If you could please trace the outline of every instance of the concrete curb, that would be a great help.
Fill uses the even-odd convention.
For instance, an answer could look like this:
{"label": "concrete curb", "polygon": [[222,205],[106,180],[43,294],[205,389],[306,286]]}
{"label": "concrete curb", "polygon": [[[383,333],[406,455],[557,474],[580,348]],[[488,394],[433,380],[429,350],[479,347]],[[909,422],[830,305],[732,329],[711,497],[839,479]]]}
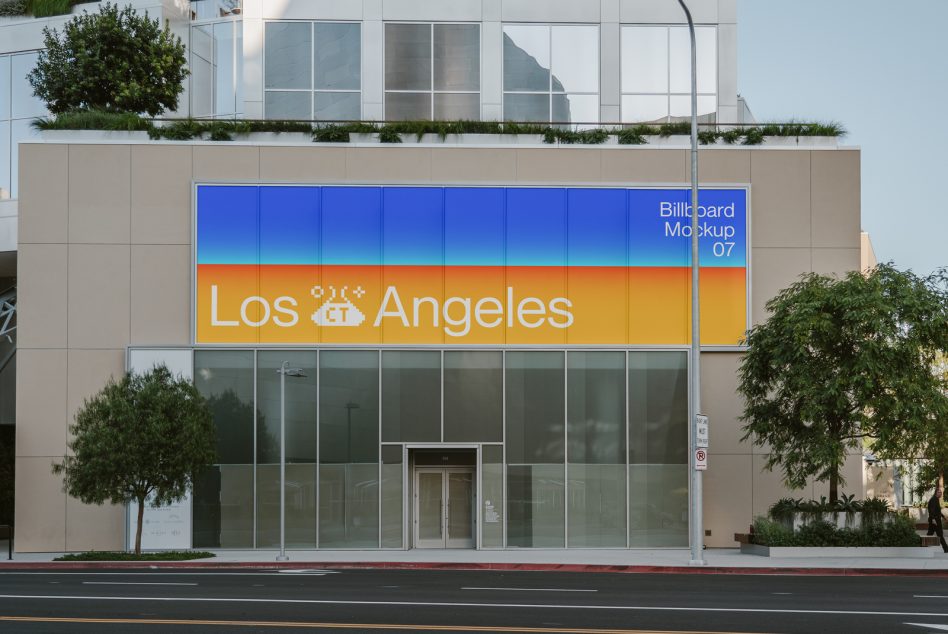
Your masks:
{"label": "concrete curb", "polygon": [[2,562],[0,569],[33,570],[167,569],[198,570],[222,570],[324,569],[333,570],[356,569],[413,570],[470,570],[637,574],[695,574],[821,576],[873,576],[948,577],[948,569],[935,570],[929,569],[865,568],[842,567],[834,568],[783,567],[683,566],[569,564],[415,562],[221,562],[193,561],[148,562]]}

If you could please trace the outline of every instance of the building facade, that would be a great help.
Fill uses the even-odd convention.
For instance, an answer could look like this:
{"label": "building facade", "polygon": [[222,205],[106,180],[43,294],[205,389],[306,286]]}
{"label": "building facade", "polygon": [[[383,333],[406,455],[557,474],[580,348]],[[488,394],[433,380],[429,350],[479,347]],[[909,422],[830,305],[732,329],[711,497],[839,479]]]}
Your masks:
{"label": "building facade", "polygon": [[[172,510],[150,511],[145,547],[273,548],[278,542],[280,411],[285,402],[287,543],[291,548],[647,548],[688,546],[689,155],[683,138],[645,146],[550,146],[536,139],[463,137],[388,145],[364,138],[345,144],[315,144],[306,139],[171,142],[68,136],[24,139],[17,152],[19,340],[17,387],[16,549],[21,552],[123,548],[130,530],[128,508],[86,506],[65,495],[49,464],[64,454],[74,411],[112,376],[162,363],[194,381],[211,405],[218,431],[218,463],[199,477],[189,498]],[[665,2],[394,1],[269,3],[247,1],[151,7],[188,39],[192,74],[180,111],[196,116],[337,120],[430,118],[539,121],[574,126],[672,120],[688,114],[687,34],[677,4]],[[767,318],[764,303],[803,272],[842,273],[860,268],[859,151],[826,139],[809,145],[709,146],[701,152],[702,407],[711,420],[710,466],[705,476],[705,544],[723,547],[784,492],[777,474],[763,471],[767,451],[741,441],[737,372],[744,329]],[[690,2],[699,26],[699,110],[705,122],[738,123],[734,1]],[[851,490],[861,496],[862,457],[853,455],[845,468]]]}

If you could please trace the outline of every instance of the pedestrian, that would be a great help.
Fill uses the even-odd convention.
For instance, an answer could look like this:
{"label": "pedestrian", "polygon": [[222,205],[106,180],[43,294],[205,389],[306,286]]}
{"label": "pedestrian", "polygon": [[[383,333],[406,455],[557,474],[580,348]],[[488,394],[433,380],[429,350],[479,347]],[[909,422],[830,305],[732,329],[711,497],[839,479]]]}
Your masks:
{"label": "pedestrian", "polygon": [[945,540],[943,531],[941,507],[940,501],[943,493],[941,488],[936,487],[935,493],[928,502],[928,530],[927,535],[937,534],[944,552],[948,554],[948,545]]}

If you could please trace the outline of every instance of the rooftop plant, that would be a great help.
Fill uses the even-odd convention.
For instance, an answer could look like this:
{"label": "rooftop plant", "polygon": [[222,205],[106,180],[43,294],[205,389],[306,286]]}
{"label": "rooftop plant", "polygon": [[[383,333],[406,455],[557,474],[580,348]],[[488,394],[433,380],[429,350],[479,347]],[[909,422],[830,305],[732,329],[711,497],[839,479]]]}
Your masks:
{"label": "rooftop plant", "polygon": [[67,14],[71,11],[73,6],[98,1],[96,0],[0,0],[0,16],[22,16],[45,17]]}

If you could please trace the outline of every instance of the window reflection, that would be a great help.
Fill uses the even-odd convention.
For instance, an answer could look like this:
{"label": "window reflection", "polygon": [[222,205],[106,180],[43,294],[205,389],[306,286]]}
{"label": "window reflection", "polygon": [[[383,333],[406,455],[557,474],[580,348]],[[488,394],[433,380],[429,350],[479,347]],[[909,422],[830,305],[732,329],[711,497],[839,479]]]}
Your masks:
{"label": "window reflection", "polygon": [[242,22],[230,20],[225,22],[198,25],[191,27],[190,67],[191,73],[190,82],[191,116],[199,118],[210,117],[236,117],[242,109]]}
{"label": "window reflection", "polygon": [[503,43],[504,119],[514,121],[596,123],[599,119],[599,26],[557,25],[505,25]]}
{"label": "window reflection", "polygon": [[[691,112],[691,50],[689,30],[683,26],[623,26],[621,45],[622,121],[632,123],[658,123],[690,118]],[[696,29],[698,101],[699,122],[711,123],[716,120],[717,100],[717,54],[716,27],[699,25]]]}

